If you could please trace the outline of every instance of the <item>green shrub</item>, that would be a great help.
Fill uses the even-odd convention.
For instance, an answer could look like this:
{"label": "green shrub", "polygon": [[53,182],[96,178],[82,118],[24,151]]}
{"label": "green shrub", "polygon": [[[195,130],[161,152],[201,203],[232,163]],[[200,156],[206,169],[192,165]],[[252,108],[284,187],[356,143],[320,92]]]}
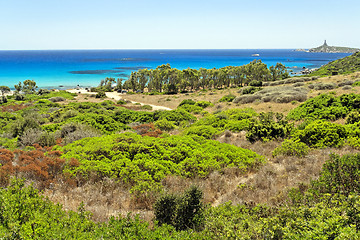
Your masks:
{"label": "green shrub", "polygon": [[141,108],[143,110],[151,110],[154,108],[152,106],[148,105],[142,105]]}
{"label": "green shrub", "polygon": [[244,119],[236,121],[234,120],[230,120],[225,127],[225,129],[229,130],[233,132],[240,132],[249,129],[251,123],[249,119]]}
{"label": "green shrub", "polygon": [[195,186],[190,187],[190,189],[186,190],[184,194],[179,198],[176,214],[175,223],[175,227],[179,230],[184,230],[190,228],[194,229],[198,229],[201,227],[203,220],[203,216],[204,206],[202,202],[203,195],[202,191]]}
{"label": "green shrub", "polygon": [[94,128],[99,130],[106,134],[108,134],[127,129],[130,129],[126,125],[113,119],[112,117],[102,114],[86,113],[88,114],[82,114],[70,119],[69,121],[73,122],[77,122],[91,126]]}
{"label": "green shrub", "polygon": [[195,103],[195,106],[198,106],[204,109],[208,107],[213,105],[211,102],[207,101],[199,101]]}
{"label": "green shrub", "polygon": [[128,103],[124,100],[121,99],[117,101],[118,106],[119,105],[123,105]]}
{"label": "green shrub", "polygon": [[310,148],[304,143],[299,141],[300,140],[292,140],[285,139],[283,143],[279,147],[275,148],[275,149],[272,154],[273,156],[274,157],[279,155],[292,156],[302,157],[306,156],[309,152]]}
{"label": "green shrub", "polygon": [[314,98],[308,100],[294,109],[290,111],[287,117],[289,119],[295,120],[308,119],[321,119],[336,120],[340,118],[344,118],[354,109],[358,109],[360,106],[360,95],[355,94],[351,93],[352,94],[344,94],[338,97],[331,94],[322,94]]}
{"label": "green shrub", "polygon": [[347,195],[357,193],[355,194],[360,194],[360,170],[360,154],[351,154],[340,156],[335,154],[331,154],[329,160],[327,160],[323,166],[319,179],[315,182],[313,182],[313,188],[314,188],[323,193],[338,194],[343,194]]}
{"label": "green shrub", "polygon": [[275,139],[279,139],[284,138],[290,135],[290,134],[293,129],[293,124],[288,123],[287,121],[283,120],[283,115],[278,113],[268,112],[270,113],[260,113],[257,119],[252,119],[249,123],[248,131],[246,135],[247,140],[251,142],[259,141],[267,141]]}
{"label": "green shrub", "polygon": [[178,197],[172,194],[167,194],[157,199],[154,205],[154,211],[155,219],[160,226],[164,224],[173,225],[175,225],[176,214],[178,201]]}
{"label": "green shrub", "polygon": [[16,148],[17,148],[17,138],[12,138],[2,137],[0,134],[0,148],[4,148],[8,149],[13,150]]}
{"label": "green shrub", "polygon": [[181,195],[177,196],[170,194],[161,197],[155,202],[154,207],[154,212],[155,218],[159,225],[166,224],[175,226],[177,230],[185,230],[189,228],[194,229],[199,229],[202,225],[204,218],[203,216],[204,212],[204,206],[201,200],[202,200],[203,194],[201,190],[194,186],[193,186],[188,189]]}
{"label": "green shrub", "polygon": [[191,122],[196,120],[196,117],[195,117],[189,113],[181,109],[176,109],[178,110],[162,111],[155,111],[153,117],[155,121],[163,119],[174,122],[177,125],[184,121],[189,121]]}
{"label": "green shrub", "polygon": [[346,128],[342,125],[321,120],[317,120],[308,124],[303,130],[299,130],[293,134],[296,140],[297,139],[311,147],[319,148],[328,147],[340,147],[344,144],[345,140],[348,136]]}
{"label": "green shrub", "polygon": [[168,119],[163,119],[156,121],[154,124],[156,127],[163,131],[169,131],[175,129],[176,125],[171,121],[166,120]]}
{"label": "green shrub", "polygon": [[13,137],[21,136],[26,130],[31,129],[39,129],[40,127],[39,121],[37,119],[29,117],[30,118],[20,119],[19,119],[12,123],[9,127],[9,132],[12,133]]}
{"label": "green shrub", "polygon": [[221,102],[231,102],[235,99],[235,95],[229,94],[224,96],[218,101]]}
{"label": "green shrub", "polygon": [[249,119],[253,117],[258,115],[255,110],[254,110],[251,108],[245,108],[237,109],[233,108],[225,111],[223,113],[227,115],[229,119],[234,120],[238,120]]}
{"label": "green shrub", "polygon": [[221,130],[225,130],[225,126],[227,125],[229,121],[227,115],[225,114],[216,114],[218,115],[211,114],[200,119],[193,125],[196,126],[211,126],[216,129]]}
{"label": "green shrub", "polygon": [[347,118],[346,120],[346,124],[352,124],[360,122],[360,112],[358,111],[353,111],[349,113]]}
{"label": "green shrub", "polygon": [[194,100],[190,99],[186,99],[182,101],[178,106],[179,107],[183,105],[195,105],[196,103]]}
{"label": "green shrub", "polygon": [[218,133],[218,132],[214,127],[210,126],[203,125],[201,126],[193,126],[185,130],[185,135],[195,135],[203,137],[207,139],[213,139]]}
{"label": "green shrub", "polygon": [[39,145],[44,147],[45,146],[54,146],[56,143],[54,133],[44,132],[40,137],[38,141]]}
{"label": "green shrub", "polygon": [[360,81],[355,81],[352,85],[353,87],[360,86]]}
{"label": "green shrub", "polygon": [[253,94],[258,91],[262,89],[260,88],[255,87],[253,86],[249,86],[251,87],[246,87],[241,90],[241,94],[245,95],[248,94]]}
{"label": "green shrub", "polygon": [[347,145],[348,145],[356,149],[360,150],[360,138],[358,137],[349,137],[347,140]]}

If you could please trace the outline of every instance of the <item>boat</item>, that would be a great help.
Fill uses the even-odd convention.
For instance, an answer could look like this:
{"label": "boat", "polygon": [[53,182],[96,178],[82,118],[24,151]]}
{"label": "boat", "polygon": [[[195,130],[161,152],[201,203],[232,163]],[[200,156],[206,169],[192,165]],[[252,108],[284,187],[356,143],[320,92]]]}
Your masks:
{"label": "boat", "polygon": [[261,55],[258,54],[252,54],[252,56],[257,57]]}

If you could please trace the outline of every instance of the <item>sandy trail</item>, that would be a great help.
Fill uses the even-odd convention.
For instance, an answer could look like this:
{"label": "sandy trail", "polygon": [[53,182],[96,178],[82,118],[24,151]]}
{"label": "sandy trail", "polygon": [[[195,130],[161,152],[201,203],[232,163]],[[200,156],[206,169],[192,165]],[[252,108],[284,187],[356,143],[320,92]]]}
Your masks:
{"label": "sandy trail", "polygon": [[[124,95],[116,92],[106,92],[106,96],[109,98],[114,98],[112,99],[118,100],[122,99],[123,100],[127,100],[121,96],[123,96]],[[72,93],[89,94],[96,94],[96,92],[89,92],[83,89],[68,89],[67,91]],[[172,110],[172,109],[167,107],[155,105],[143,103],[140,103],[140,105],[150,105],[153,109],[154,110]],[[140,102],[130,101],[132,103],[138,103]]]}
{"label": "sandy trail", "polygon": [[[106,96],[109,98],[114,98],[112,99],[118,100],[122,99],[123,100],[127,100],[121,96],[122,94],[114,92],[106,92]],[[154,105],[144,103],[140,103],[141,106],[142,105],[150,105],[153,109],[154,110],[172,110],[172,109],[167,107]],[[132,102],[130,103],[139,103],[139,102],[130,101]]]}

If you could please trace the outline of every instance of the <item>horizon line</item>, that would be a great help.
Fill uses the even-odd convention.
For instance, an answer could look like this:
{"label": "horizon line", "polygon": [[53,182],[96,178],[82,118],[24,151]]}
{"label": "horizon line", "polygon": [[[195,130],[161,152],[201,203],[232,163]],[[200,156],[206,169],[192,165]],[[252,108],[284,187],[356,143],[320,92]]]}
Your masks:
{"label": "horizon line", "polygon": [[75,49],[77,48],[73,48],[65,49],[67,48],[62,49],[58,48],[60,49],[0,49],[0,51],[57,51],[78,50],[285,50],[308,49],[310,48],[89,48],[91,49],[85,48],[81,48]]}

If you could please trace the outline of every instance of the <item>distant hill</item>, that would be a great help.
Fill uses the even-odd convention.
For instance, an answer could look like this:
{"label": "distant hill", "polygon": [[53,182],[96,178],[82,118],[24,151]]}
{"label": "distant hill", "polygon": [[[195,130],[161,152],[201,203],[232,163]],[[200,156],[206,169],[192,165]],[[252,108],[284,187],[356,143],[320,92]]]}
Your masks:
{"label": "distant hill", "polygon": [[318,52],[335,53],[354,53],[360,51],[360,49],[356,48],[341,47],[333,46],[328,46],[325,39],[324,45],[314,48],[309,49],[309,52]]}
{"label": "distant hill", "polygon": [[345,57],[341,59],[336,60],[325,65],[321,67],[317,70],[310,75],[315,76],[325,76],[343,74],[354,73],[352,72],[360,71],[360,52],[356,52],[350,56]]}

